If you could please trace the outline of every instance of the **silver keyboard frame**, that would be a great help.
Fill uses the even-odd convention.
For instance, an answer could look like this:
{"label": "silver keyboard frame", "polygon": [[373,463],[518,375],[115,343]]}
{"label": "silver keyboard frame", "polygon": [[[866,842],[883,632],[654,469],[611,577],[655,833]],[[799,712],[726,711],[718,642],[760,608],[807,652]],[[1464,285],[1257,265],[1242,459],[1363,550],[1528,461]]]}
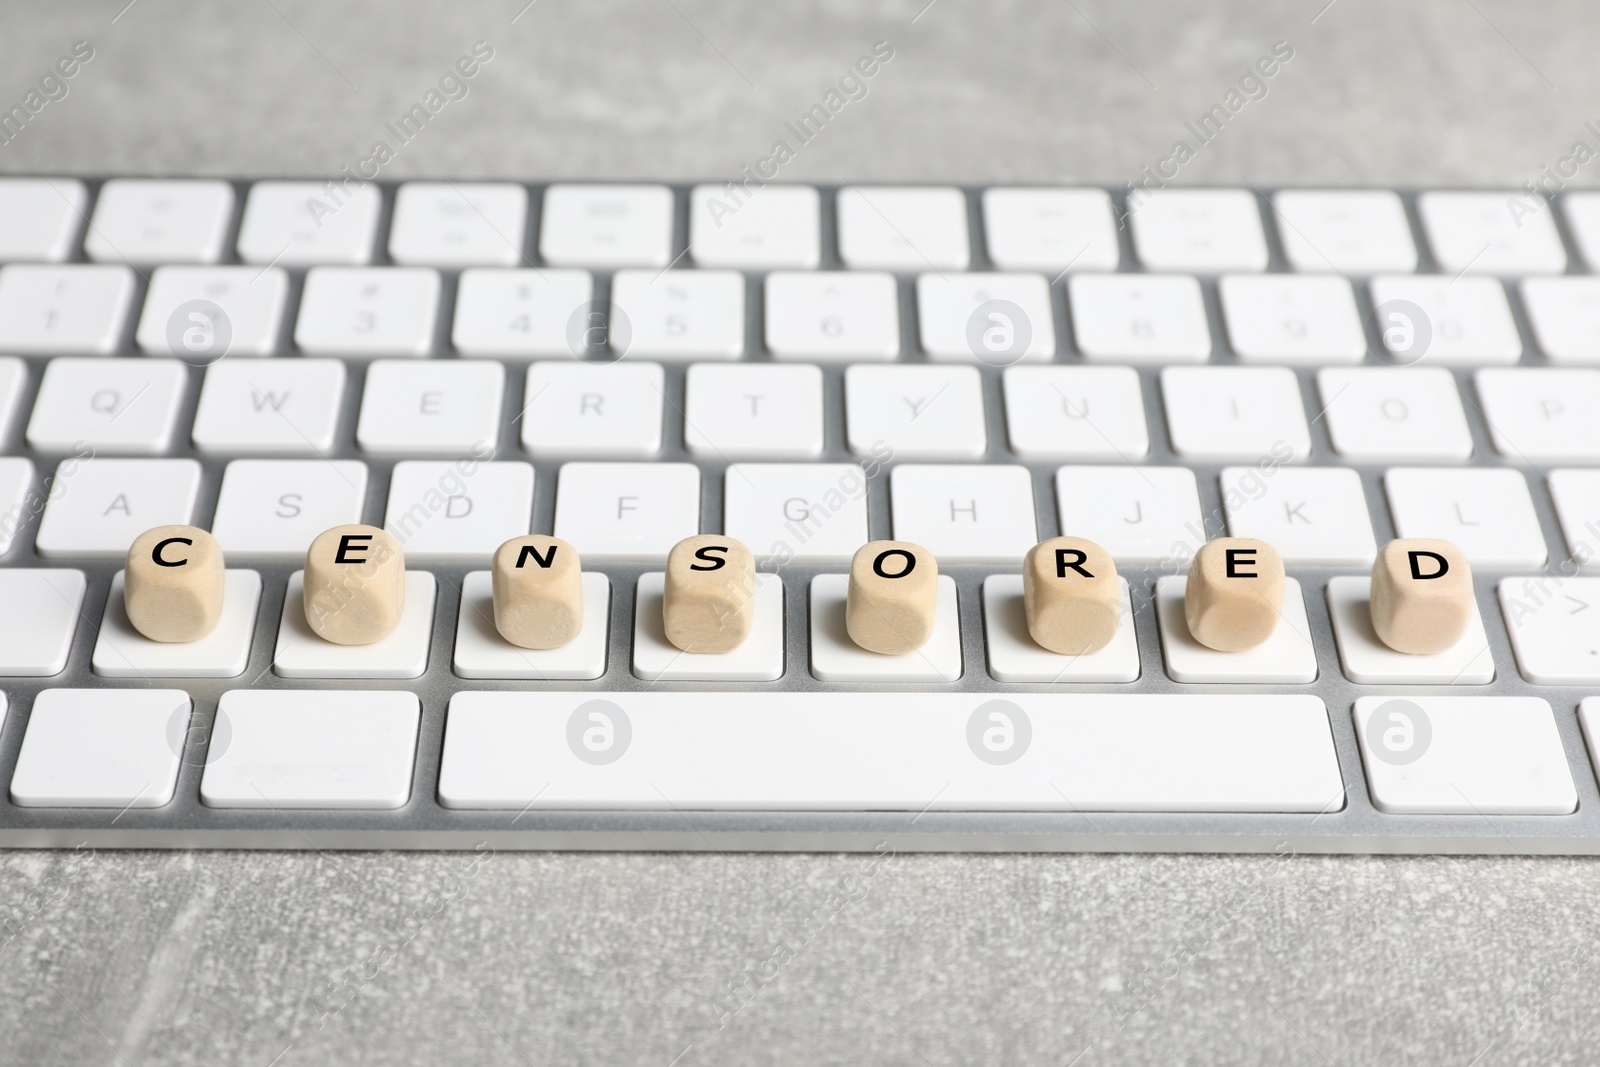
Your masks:
{"label": "silver keyboard frame", "polygon": [[[979,587],[994,566],[944,564],[959,587],[964,675],[957,683],[882,686],[819,682],[808,668],[807,585],[815,574],[840,568],[785,566],[786,672],[774,683],[647,683],[629,669],[635,579],[660,564],[601,565],[613,580],[607,672],[590,682],[480,681],[455,677],[451,664],[461,581],[473,565],[425,565],[440,579],[428,672],[410,681],[281,679],[270,668],[287,578],[300,565],[236,558],[230,564],[260,570],[265,583],[248,668],[238,679],[154,679],[145,683],[96,677],[89,662],[112,576],[121,562],[40,560],[33,548],[38,516],[20,528],[4,566],[71,566],[90,576],[81,620],[65,671],[51,678],[0,679],[10,703],[0,733],[0,781],[10,782],[34,697],[46,688],[181,687],[195,702],[174,799],[160,809],[24,809],[0,795],[0,847],[507,850],[928,851],[1600,854],[1600,795],[1575,710],[1587,688],[1530,685],[1518,674],[1495,595],[1499,578],[1530,573],[1477,567],[1477,594],[1490,641],[1497,679],[1487,686],[1376,686],[1351,683],[1341,672],[1323,591],[1327,579],[1356,569],[1298,566],[1318,658],[1319,679],[1310,685],[1208,685],[1175,683],[1165,673],[1152,597],[1157,567],[1121,567],[1135,593],[1135,622],[1143,673],[1134,684],[1000,684],[987,673]],[[451,810],[437,803],[437,783],[447,701],[461,690],[625,692],[646,690],[863,691],[1001,693],[1310,693],[1325,701],[1346,794],[1344,807],[1317,815],[1070,812],[818,812]],[[244,689],[397,689],[420,695],[422,714],[410,800],[388,811],[236,810],[208,808],[198,798],[207,740],[221,693]],[[1357,696],[1388,695],[1533,695],[1552,705],[1579,798],[1576,812],[1566,816],[1390,815],[1377,811],[1369,798],[1351,714]],[[983,367],[989,448],[982,462],[1024,465],[1032,471],[1040,538],[1059,533],[1053,479],[1060,462],[1021,461],[1008,448],[997,369]],[[1181,461],[1169,446],[1156,368],[1139,369],[1152,445],[1142,464],[1189,466],[1197,474],[1208,537],[1225,533],[1217,476],[1224,464]],[[1360,472],[1378,542],[1394,536],[1377,464],[1350,463],[1333,453],[1317,402],[1314,368],[1298,371],[1314,441],[1310,465],[1348,466]],[[691,460],[702,469],[701,529],[720,530],[724,463],[687,455],[673,409],[683,405],[684,365],[668,362],[664,460]],[[353,439],[366,365],[352,359],[334,458],[360,458],[371,469],[364,519],[380,524],[393,460],[361,454]],[[1568,555],[1540,472],[1497,455],[1480,414],[1467,404],[1477,466],[1514,466],[1526,471],[1550,553],[1549,574]],[[528,456],[511,428],[497,455],[536,466],[534,530],[550,530],[559,462]],[[29,450],[22,438],[44,359],[29,356],[30,378],[3,452],[32,458],[42,482],[62,456]],[[854,460],[844,446],[842,366],[826,366],[826,460]],[[227,458],[198,453],[186,439],[167,455],[196,458],[205,472],[196,517],[208,524]],[[899,278],[902,359],[919,363],[912,275]],[[747,285],[747,358],[763,361],[759,283]],[[447,355],[457,271],[445,271],[434,354]],[[890,535],[885,467],[869,492],[871,536]],[[1214,278],[1201,278],[1218,362],[1229,362]],[[508,361],[503,427],[521,410],[526,361]],[[974,270],[991,269],[980,232],[979,188],[967,189]],[[288,354],[305,270],[294,268],[278,354]],[[1071,359],[1063,284],[1051,284],[1059,359]],[[823,196],[823,269],[838,267],[832,198]],[[687,185],[676,185],[675,254],[684,251],[687,230]],[[1381,351],[1363,278],[1354,278],[1370,351]],[[1435,271],[1416,214],[1414,194],[1402,191],[1421,255],[1419,271]],[[191,372],[179,425],[191,425],[203,374]],[[388,183],[374,264],[382,264],[395,189]],[[1515,287],[1508,292],[1526,352],[1537,352]],[[1274,272],[1286,267],[1270,211],[1265,211]],[[1559,210],[1552,210],[1573,264],[1582,263]],[[596,307],[609,300],[609,273],[596,271]],[[529,250],[542,186],[530,184]],[[1129,233],[1122,228],[1123,269],[1134,262]],[[133,355],[134,313],[118,354]],[[1474,396],[1469,370],[1457,370],[1465,397]],[[240,205],[249,183],[237,182]]]}

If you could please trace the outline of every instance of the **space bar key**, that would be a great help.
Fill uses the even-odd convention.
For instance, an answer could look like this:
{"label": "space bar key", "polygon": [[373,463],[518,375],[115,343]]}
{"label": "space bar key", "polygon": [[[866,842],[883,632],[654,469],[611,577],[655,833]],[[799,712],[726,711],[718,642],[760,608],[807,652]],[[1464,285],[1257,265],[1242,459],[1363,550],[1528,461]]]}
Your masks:
{"label": "space bar key", "polygon": [[961,693],[521,692],[460,692],[449,705],[438,791],[442,806],[461,809],[656,810],[969,810],[1233,812],[1326,812],[1342,808],[1343,787],[1325,705],[1311,695],[965,694]]}

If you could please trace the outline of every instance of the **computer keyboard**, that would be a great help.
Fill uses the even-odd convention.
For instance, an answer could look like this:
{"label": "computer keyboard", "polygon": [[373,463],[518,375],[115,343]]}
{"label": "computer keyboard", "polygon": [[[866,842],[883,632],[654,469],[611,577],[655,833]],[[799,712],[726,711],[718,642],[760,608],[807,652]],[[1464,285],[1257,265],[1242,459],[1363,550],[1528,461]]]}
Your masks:
{"label": "computer keyboard", "polygon": [[1600,194],[1455,191],[809,186],[0,178],[0,775],[0,845],[76,847],[1600,853],[1600,562]]}

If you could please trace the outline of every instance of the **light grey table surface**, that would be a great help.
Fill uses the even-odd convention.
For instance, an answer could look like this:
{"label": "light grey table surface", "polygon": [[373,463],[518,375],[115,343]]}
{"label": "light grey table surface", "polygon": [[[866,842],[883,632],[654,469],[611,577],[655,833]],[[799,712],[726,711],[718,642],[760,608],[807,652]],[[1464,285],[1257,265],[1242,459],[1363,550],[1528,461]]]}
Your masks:
{"label": "light grey table surface", "polygon": [[[1599,1032],[1600,866],[1581,859],[1118,856],[897,856],[885,862],[830,855],[490,855],[273,853],[0,854],[0,1064],[629,1064],[974,1063],[1137,1064],[1596,1063]],[[77,39],[92,42],[95,58],[0,153],[0,171],[319,176],[356,163],[476,40],[491,42],[494,58],[385,168],[383,176],[725,178],[760,158],[875,40],[893,44],[894,58],[783,172],[784,178],[1124,182],[1155,161],[1277,41],[1289,41],[1295,57],[1181,172],[1192,182],[1520,184],[1556,161],[1600,114],[1599,16],[1591,4],[1366,0],[1125,4],[895,0],[740,5],[691,1],[323,4],[293,0],[211,5],[116,0],[91,6],[0,4],[0,101],[8,108]]]}

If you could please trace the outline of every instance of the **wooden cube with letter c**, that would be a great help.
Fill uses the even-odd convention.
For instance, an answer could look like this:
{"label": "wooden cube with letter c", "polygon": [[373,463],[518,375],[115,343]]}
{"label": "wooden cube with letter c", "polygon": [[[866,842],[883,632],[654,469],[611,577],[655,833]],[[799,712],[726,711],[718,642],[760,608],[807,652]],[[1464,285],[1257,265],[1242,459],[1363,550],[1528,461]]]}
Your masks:
{"label": "wooden cube with letter c", "polygon": [[129,620],[140,633],[154,641],[168,643],[192,642],[211,634],[222,614],[225,580],[224,557],[218,541],[207,531],[188,525],[167,525],[148,530],[135,539],[126,555],[125,604]]}

